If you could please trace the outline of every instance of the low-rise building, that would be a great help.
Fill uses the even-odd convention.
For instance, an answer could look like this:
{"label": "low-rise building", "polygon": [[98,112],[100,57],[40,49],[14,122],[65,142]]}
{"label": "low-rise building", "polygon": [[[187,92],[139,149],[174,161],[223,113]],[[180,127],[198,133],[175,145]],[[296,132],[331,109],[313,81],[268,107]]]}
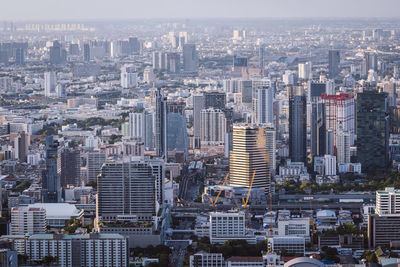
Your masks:
{"label": "low-rise building", "polygon": [[285,251],[288,253],[300,256],[304,255],[305,249],[305,238],[303,237],[287,236],[274,236],[276,237],[268,238],[268,246],[269,250],[274,251]]}

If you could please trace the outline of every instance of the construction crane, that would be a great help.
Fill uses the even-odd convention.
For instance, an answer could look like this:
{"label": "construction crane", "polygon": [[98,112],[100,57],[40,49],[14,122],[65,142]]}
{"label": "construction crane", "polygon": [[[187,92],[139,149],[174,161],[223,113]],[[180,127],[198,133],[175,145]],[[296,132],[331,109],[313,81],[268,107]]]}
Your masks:
{"label": "construction crane", "polygon": [[[212,200],[211,195],[209,199],[210,199],[210,201],[214,208],[214,211],[216,211],[216,206],[215,206],[221,194],[223,189],[221,188],[218,193],[217,196],[214,201]],[[229,172],[228,171],[227,175],[226,175],[224,180],[222,186],[224,186],[229,176]]]}

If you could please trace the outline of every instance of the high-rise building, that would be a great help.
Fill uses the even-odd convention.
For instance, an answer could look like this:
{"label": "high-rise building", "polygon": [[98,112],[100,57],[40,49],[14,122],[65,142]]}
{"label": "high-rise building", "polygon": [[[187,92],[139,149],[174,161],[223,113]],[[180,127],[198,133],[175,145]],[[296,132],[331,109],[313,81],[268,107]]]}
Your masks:
{"label": "high-rise building", "polygon": [[154,141],[155,143],[154,136],[155,138],[154,133],[153,127],[154,125],[154,119],[155,113],[152,111],[145,111],[144,119],[145,121],[145,129],[144,144],[147,149],[152,150],[154,149]]}
{"label": "high-rise building", "polygon": [[325,121],[326,121],[324,104],[319,101],[311,103],[311,134],[310,138],[311,144],[311,155],[316,156],[322,156],[325,154],[326,144],[325,145],[326,139],[326,128]]}
{"label": "high-rise building", "polygon": [[338,164],[345,163],[350,163],[350,145],[351,141],[350,137],[350,133],[339,130],[339,131],[336,138],[337,138],[336,144],[337,148],[337,158]]}
{"label": "high-rise building", "polygon": [[58,144],[53,140],[53,136],[46,136],[46,153],[45,162],[46,166],[44,170],[42,170],[42,202],[47,203],[57,203],[61,201],[61,192],[60,177],[58,176],[57,169]]}
{"label": "high-rise building", "polygon": [[372,70],[375,72],[379,71],[378,70],[378,64],[377,57],[376,53],[368,52],[364,54],[364,57],[362,67],[362,76],[366,77],[367,76],[369,71]]}
{"label": "high-rise building", "polygon": [[58,150],[58,174],[60,177],[60,183],[63,188],[67,187],[68,185],[79,186],[81,185],[80,176],[81,178],[80,170],[81,160],[80,155],[80,151],[76,150],[76,151],[66,148],[62,148]]}
{"label": "high-rise building", "polygon": [[269,160],[270,166],[270,171],[272,175],[275,175],[276,165],[276,131],[273,125],[274,124],[267,124],[265,125],[266,129],[266,143]]}
{"label": "high-rise building", "polygon": [[90,151],[87,155],[87,182],[89,182],[95,180],[100,173],[102,165],[106,162],[106,155],[104,152],[94,151]]}
{"label": "high-rise building", "polygon": [[250,187],[254,171],[256,171],[253,183],[253,188],[265,188],[266,193],[269,193],[270,189],[270,165],[266,141],[266,131],[264,127],[255,125],[238,124],[233,126],[233,148],[230,154],[230,185],[245,187]]}
{"label": "high-rise building", "polygon": [[212,92],[205,92],[204,95],[204,107],[205,109],[212,108],[223,110],[225,109],[226,101],[226,94],[221,92],[214,91]]}
{"label": "high-rise building", "polygon": [[198,58],[195,44],[185,44],[183,47],[183,70],[190,73],[197,72],[198,68]]}
{"label": "high-rise building", "polygon": [[324,154],[324,165],[325,175],[330,176],[335,176],[336,174],[336,156],[334,156],[326,154],[325,156]]}
{"label": "high-rise building", "polygon": [[66,60],[66,52],[63,48],[62,50],[61,44],[57,41],[54,41],[52,45],[49,50],[50,60],[50,64],[56,65],[59,64],[63,64]]}
{"label": "high-rise building", "polygon": [[204,95],[202,94],[194,94],[192,95],[193,103],[193,125],[194,143],[194,147],[199,149],[200,145],[201,127],[201,110],[205,109],[205,104]]}
{"label": "high-rise building", "polygon": [[[325,106],[326,124],[326,130],[332,130],[334,134],[334,139],[336,139],[338,130],[339,128],[343,131],[350,133],[351,145],[354,144],[355,128],[355,102],[354,97],[348,94],[342,93],[338,95],[330,95],[322,94],[322,100]],[[334,140],[334,144],[336,145],[336,140]]]}
{"label": "high-rise building", "polygon": [[306,145],[307,147],[306,138],[306,100],[304,95],[296,95],[290,96],[289,103],[289,153],[291,158],[293,162],[305,162],[307,154],[306,153]]}
{"label": "high-rise building", "polygon": [[139,158],[126,162],[108,162],[104,164],[101,170],[101,174],[98,178],[97,216],[99,221],[112,221],[117,220],[118,216],[128,215],[135,216],[138,221],[152,221],[154,216],[156,216],[158,211],[157,198],[157,178],[153,173],[153,168],[150,163]]}
{"label": "high-rise building", "polygon": [[152,55],[153,61],[152,60],[153,69],[157,69],[156,70],[160,69],[160,52],[154,51]]}
{"label": "high-rise building", "polygon": [[21,235],[30,234],[28,235],[45,233],[47,229],[46,228],[46,211],[43,207],[41,208],[36,208],[25,206],[21,206],[19,207],[15,207],[11,209],[11,233],[14,235]]}
{"label": "high-rise building", "polygon": [[137,85],[137,75],[135,66],[131,64],[127,65],[126,65],[121,68],[121,87],[124,88],[129,88],[136,87]]}
{"label": "high-rise building", "polygon": [[129,116],[129,136],[133,138],[139,139],[143,141],[144,141],[145,133],[145,113],[143,112],[137,113],[139,112],[134,112],[136,113],[130,113]]}
{"label": "high-rise building", "polygon": [[211,108],[201,110],[200,118],[200,122],[201,126],[200,127],[201,133],[200,138],[201,142],[201,146],[207,146],[224,145],[224,141],[226,130],[226,122],[225,115],[222,110]]}
{"label": "high-rise building", "polygon": [[335,139],[333,130],[330,130],[330,129],[326,131],[325,151],[325,154],[332,155],[336,154],[335,153],[334,148],[334,139]]}
{"label": "high-rise building", "polygon": [[298,64],[298,73],[299,79],[308,80],[308,79],[312,79],[312,63],[310,62],[305,62],[307,63],[302,63]]}
{"label": "high-rise building", "polygon": [[340,51],[338,50],[329,50],[328,61],[329,61],[328,66],[329,76],[332,80],[333,79],[337,77],[339,73],[340,55]]}
{"label": "high-rise building", "polygon": [[265,63],[264,64],[265,58],[265,45],[261,44],[262,45],[259,45],[258,49],[259,63],[259,67],[260,69],[264,69]]}
{"label": "high-rise building", "polygon": [[52,72],[45,72],[44,74],[44,78],[45,96],[47,97],[51,97],[56,95],[57,78],[55,72],[51,71]]}
{"label": "high-rise building", "polygon": [[181,66],[180,61],[180,54],[170,52],[165,54],[166,60],[165,58],[166,70],[170,73],[179,73],[180,71]]}
{"label": "high-rise building", "polygon": [[167,122],[168,120],[167,129],[167,141],[168,151],[179,151],[187,153],[188,147],[187,125],[186,123],[185,106],[186,106],[184,102],[167,102]]}
{"label": "high-rise building", "polygon": [[15,64],[18,65],[25,65],[25,52],[23,48],[17,48],[15,51]]}
{"label": "high-rise building", "polygon": [[363,170],[367,172],[372,171],[384,171],[388,168],[389,158],[388,142],[389,134],[389,129],[387,111],[387,94],[378,92],[373,90],[365,90],[362,92],[357,94],[357,157],[362,166]]}
{"label": "high-rise building", "polygon": [[84,57],[84,61],[86,62],[90,62],[91,57],[90,52],[90,45],[88,44],[84,44],[83,51]]}
{"label": "high-rise building", "polygon": [[392,187],[388,187],[383,190],[376,191],[376,204],[375,213],[381,216],[385,215],[400,216],[400,190],[396,189]]}
{"label": "high-rise building", "polygon": [[130,54],[135,54],[140,52],[140,42],[137,37],[131,37],[130,36],[129,41]]}
{"label": "high-rise building", "polygon": [[25,132],[20,132],[14,139],[14,150],[15,158],[22,162],[26,162],[27,158],[28,146],[28,137]]}
{"label": "high-rise building", "polygon": [[168,155],[167,132],[167,100],[164,96],[163,92],[160,87],[156,91],[156,103],[155,126],[155,142],[156,154],[158,157],[162,157],[166,160],[168,159]]}
{"label": "high-rise building", "polygon": [[152,67],[148,66],[144,69],[143,76],[143,81],[147,83],[147,84],[151,84],[153,83],[155,79],[155,75]]}
{"label": "high-rise building", "polygon": [[273,123],[274,119],[273,108],[273,100],[274,96],[273,89],[272,87],[263,87],[265,88],[261,88],[255,89],[253,100],[253,115],[255,119],[254,122],[260,124],[269,123]]}

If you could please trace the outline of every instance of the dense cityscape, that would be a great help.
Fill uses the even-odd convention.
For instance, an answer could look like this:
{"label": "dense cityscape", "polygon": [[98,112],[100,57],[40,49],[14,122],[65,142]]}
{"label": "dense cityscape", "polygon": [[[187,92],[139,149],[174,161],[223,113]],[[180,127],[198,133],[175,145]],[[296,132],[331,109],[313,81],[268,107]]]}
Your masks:
{"label": "dense cityscape", "polygon": [[400,264],[400,102],[396,95],[400,86],[400,19],[379,18],[207,19],[134,19],[128,20],[37,21],[3,20],[0,24],[0,247],[0,266],[150,266],[207,267],[396,266]]}

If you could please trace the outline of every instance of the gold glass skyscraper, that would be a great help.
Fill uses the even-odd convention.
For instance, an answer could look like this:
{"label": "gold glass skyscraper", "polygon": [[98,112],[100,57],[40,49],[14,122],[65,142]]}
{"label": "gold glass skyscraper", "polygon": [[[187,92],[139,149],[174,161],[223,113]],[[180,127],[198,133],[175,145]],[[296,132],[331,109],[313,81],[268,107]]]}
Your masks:
{"label": "gold glass skyscraper", "polygon": [[266,141],[266,130],[264,127],[252,124],[238,124],[233,126],[233,149],[230,153],[230,185],[235,186],[250,187],[251,182],[254,170],[256,172],[253,184],[253,188],[265,188],[267,194],[270,190],[270,187],[269,154],[268,156]]}

